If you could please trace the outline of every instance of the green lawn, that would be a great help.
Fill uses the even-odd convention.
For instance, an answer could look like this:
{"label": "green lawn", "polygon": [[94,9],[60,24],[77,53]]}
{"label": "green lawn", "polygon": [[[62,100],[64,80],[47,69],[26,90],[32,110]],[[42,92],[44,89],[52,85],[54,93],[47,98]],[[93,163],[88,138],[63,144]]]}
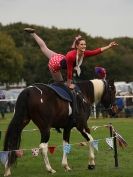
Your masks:
{"label": "green lawn", "polygon": [[[129,119],[123,118],[119,119],[117,118],[109,119],[111,118],[101,119],[101,118],[96,120],[94,119],[89,120],[89,127],[109,124],[111,122],[116,129],[124,138],[127,142],[129,146],[124,149],[118,147],[118,154],[119,166],[117,169],[114,164],[114,156],[113,152],[105,142],[105,138],[110,136],[108,129],[104,127],[100,128],[95,131],[92,131],[92,135],[94,139],[99,139],[99,151],[95,151],[96,159],[96,168],[93,172],[87,169],[88,159],[88,146],[79,146],[79,142],[84,141],[83,137],[79,133],[77,130],[73,130],[71,134],[71,140],[70,142],[72,145],[71,153],[68,156],[69,167],[73,168],[71,172],[65,172],[61,166],[62,154],[62,134],[57,133],[55,130],[51,129],[51,138],[49,142],[49,146],[55,145],[56,147],[54,154],[49,153],[49,157],[52,167],[58,172],[52,176],[59,177],[71,176],[76,177],[104,177],[102,176],[109,177],[131,177],[133,174],[133,137],[132,139],[133,131],[133,118]],[[26,149],[23,157],[18,159],[17,166],[12,167],[12,177],[42,177],[51,176],[46,170],[44,166],[42,156],[33,157],[31,153],[32,148],[38,147],[40,140],[40,136],[39,131],[24,131],[22,134],[21,148]],[[6,128],[11,118],[10,114],[3,120],[0,119],[0,131],[2,131],[2,137],[0,141],[0,150],[2,150],[4,136]],[[31,122],[24,130],[30,130],[38,128]],[[3,176],[4,170],[3,166],[0,163],[0,176]]]}

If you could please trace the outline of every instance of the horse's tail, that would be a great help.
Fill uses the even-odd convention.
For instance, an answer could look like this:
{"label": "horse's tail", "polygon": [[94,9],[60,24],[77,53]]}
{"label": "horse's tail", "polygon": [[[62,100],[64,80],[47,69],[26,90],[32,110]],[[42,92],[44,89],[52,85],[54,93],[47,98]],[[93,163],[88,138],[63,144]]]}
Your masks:
{"label": "horse's tail", "polygon": [[18,150],[20,146],[21,138],[21,134],[22,130],[26,124],[28,124],[30,120],[28,117],[28,89],[24,89],[20,94],[17,100],[15,108],[15,112],[13,117],[10,123],[6,132],[4,143],[4,151],[9,151],[8,160],[8,166],[10,166],[14,163],[15,163],[17,159],[16,150]]}

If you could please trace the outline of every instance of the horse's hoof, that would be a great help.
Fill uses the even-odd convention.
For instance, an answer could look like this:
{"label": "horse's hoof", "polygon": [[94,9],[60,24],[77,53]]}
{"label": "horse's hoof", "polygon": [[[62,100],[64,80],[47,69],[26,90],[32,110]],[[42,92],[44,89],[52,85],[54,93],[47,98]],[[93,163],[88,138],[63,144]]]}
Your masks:
{"label": "horse's hoof", "polygon": [[10,176],[11,174],[10,168],[6,168],[4,175],[6,177],[6,176]]}
{"label": "horse's hoof", "polygon": [[63,165],[63,166],[66,172],[67,171],[71,171],[71,168],[67,165]]}
{"label": "horse's hoof", "polygon": [[69,167],[65,167],[65,171],[71,171],[71,168]]}
{"label": "horse's hoof", "polygon": [[4,176],[5,177],[10,176],[11,175],[10,171],[9,173],[5,173]]}
{"label": "horse's hoof", "polygon": [[49,169],[51,170],[48,170],[48,172],[53,174],[57,172],[53,169]]}
{"label": "horse's hoof", "polygon": [[90,170],[94,170],[95,169],[95,165],[88,165],[88,169]]}

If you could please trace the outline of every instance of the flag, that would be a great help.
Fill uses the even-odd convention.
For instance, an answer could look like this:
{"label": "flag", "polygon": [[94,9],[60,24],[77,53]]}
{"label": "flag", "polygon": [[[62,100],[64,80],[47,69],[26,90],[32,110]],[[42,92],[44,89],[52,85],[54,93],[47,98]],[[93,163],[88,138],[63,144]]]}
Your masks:
{"label": "flag", "polygon": [[119,146],[123,148],[127,146],[128,145],[126,141],[124,139],[119,133],[115,132],[116,138],[119,144]]}
{"label": "flag", "polygon": [[17,157],[20,158],[22,157],[24,153],[22,149],[17,150],[15,152]]}
{"label": "flag", "polygon": [[4,152],[0,152],[0,162],[4,165],[7,163],[8,159],[8,153],[10,152],[6,151],[2,151]]}
{"label": "flag", "polygon": [[93,140],[91,143],[94,148],[98,151],[98,146],[99,140]]}
{"label": "flag", "polygon": [[32,155],[36,157],[37,156],[39,155],[39,148],[34,148],[30,151],[32,151]]}
{"label": "flag", "polygon": [[114,147],[113,142],[113,137],[109,137],[111,138],[106,138],[106,142],[112,149]]}
{"label": "flag", "polygon": [[65,154],[69,154],[71,150],[71,145],[70,144],[66,144],[66,146],[65,144],[63,150]]}
{"label": "flag", "polygon": [[52,146],[48,147],[49,152],[52,154],[55,152],[55,148],[57,148],[55,146]]}

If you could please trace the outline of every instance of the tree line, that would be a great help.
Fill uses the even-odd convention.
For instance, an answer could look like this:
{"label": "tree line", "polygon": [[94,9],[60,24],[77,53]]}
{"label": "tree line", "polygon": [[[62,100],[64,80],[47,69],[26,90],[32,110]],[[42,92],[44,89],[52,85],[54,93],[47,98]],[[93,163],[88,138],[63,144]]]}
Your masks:
{"label": "tree line", "polygon": [[[59,29],[55,27],[49,28],[42,26],[32,25],[24,23],[15,23],[3,26],[0,22],[0,83],[4,83],[8,84],[15,83],[19,82],[22,78],[26,81],[27,85],[29,85],[37,82],[46,83],[52,82],[52,78],[49,72],[48,67],[48,59],[44,56],[36,43],[32,37],[23,30],[26,27],[30,27],[35,28],[37,33],[44,39],[48,47],[58,53],[66,54],[70,49],[74,39],[79,34],[85,38],[87,43],[87,49],[93,49],[107,45],[110,41],[115,40],[119,45],[119,46],[108,51],[103,54],[97,56],[91,57],[85,60],[82,65],[82,73],[79,79],[83,80],[92,79],[95,77],[94,68],[96,66],[102,66],[107,69],[108,77],[113,79],[116,81],[126,81],[128,82],[133,81],[133,38],[125,37],[116,38],[112,39],[105,39],[101,37],[96,37],[94,38],[79,29]],[[66,74],[64,71],[64,76]]]}

